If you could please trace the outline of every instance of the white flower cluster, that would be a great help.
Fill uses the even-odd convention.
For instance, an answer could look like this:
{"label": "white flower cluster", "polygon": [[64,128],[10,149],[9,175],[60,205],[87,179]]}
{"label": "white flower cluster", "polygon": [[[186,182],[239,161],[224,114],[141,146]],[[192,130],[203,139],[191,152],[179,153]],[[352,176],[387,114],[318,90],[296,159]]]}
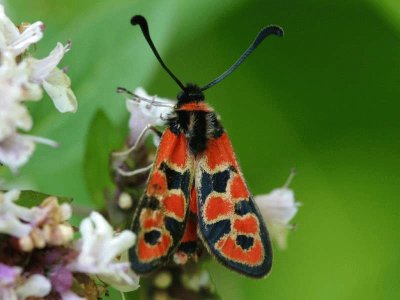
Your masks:
{"label": "white flower cluster", "polygon": [[81,238],[75,245],[79,252],[79,257],[68,266],[69,270],[90,274],[97,275],[105,282],[111,285],[121,291],[126,292],[134,290],[139,287],[139,277],[131,269],[127,257],[127,250],[134,245],[136,237],[132,231],[125,230],[117,234],[101,214],[93,211],[90,216],[82,221],[80,227]]}
{"label": "white flower cluster", "polygon": [[41,142],[52,146],[56,146],[55,142],[45,139],[18,132],[21,130],[26,132],[32,129],[33,121],[25,105],[27,101],[38,101],[43,97],[43,88],[53,101],[56,108],[61,112],[75,112],[77,108],[76,98],[70,87],[70,79],[64,72],[57,67],[64,55],[70,48],[70,43],[64,46],[59,42],[49,55],[42,59],[36,59],[27,52],[30,45],[37,43],[43,36],[44,24],[39,21],[29,25],[22,25],[18,27],[7,17],[4,11],[4,7],[0,3],[0,163],[8,166],[11,170],[15,171],[27,162],[35,147],[35,142]]}
{"label": "white flower cluster", "polygon": [[[103,216],[96,212],[92,212],[90,216],[82,221],[80,227],[81,238],[73,242],[73,233],[72,226],[67,222],[72,214],[71,206],[67,203],[59,205],[56,197],[48,197],[38,206],[28,208],[21,206],[16,203],[20,195],[20,191],[11,191],[4,193],[0,192],[0,299],[9,300],[26,299],[30,297],[46,297],[52,290],[58,292],[62,299],[83,299],[73,292],[72,279],[75,273],[83,273],[88,275],[97,276],[103,281],[123,292],[131,291],[139,288],[139,277],[131,271],[129,263],[126,258],[127,251],[135,242],[135,236],[131,231],[125,230],[117,234]],[[39,264],[43,268],[42,272],[36,273],[27,272],[23,266],[3,262],[11,261],[29,251],[31,257],[35,257],[36,249],[46,249],[47,263],[33,258],[32,262],[25,261],[24,266],[31,264]],[[17,244],[18,249],[23,251],[14,251],[11,256],[9,252],[1,253],[8,247],[12,247]],[[52,257],[59,257],[52,261]]]}
{"label": "white flower cluster", "polygon": [[66,244],[73,239],[73,230],[71,225],[67,222],[71,215],[71,206],[67,203],[59,205],[56,197],[49,197],[45,199],[41,205],[31,208],[27,208],[16,204],[15,202],[20,196],[20,191],[12,190],[5,193],[0,192],[0,233],[7,234],[17,238],[20,250],[27,252],[31,251],[36,248],[41,249],[47,245],[52,246],[57,246]]}

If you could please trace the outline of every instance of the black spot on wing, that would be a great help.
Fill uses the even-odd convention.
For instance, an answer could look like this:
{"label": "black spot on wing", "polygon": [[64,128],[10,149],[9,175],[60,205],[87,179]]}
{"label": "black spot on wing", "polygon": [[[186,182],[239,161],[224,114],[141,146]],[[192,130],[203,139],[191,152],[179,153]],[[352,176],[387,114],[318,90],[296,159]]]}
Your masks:
{"label": "black spot on wing", "polygon": [[249,200],[243,200],[241,201],[236,203],[235,206],[235,214],[242,216],[248,213],[250,213],[254,212],[254,207],[253,203]]}
{"label": "black spot on wing", "polygon": [[146,203],[146,207],[151,209],[152,210],[158,210],[160,207],[160,203],[158,199],[154,197],[152,197],[144,196],[143,202]]}
{"label": "black spot on wing", "polygon": [[249,236],[243,235],[238,235],[236,239],[236,243],[243,249],[246,250],[253,246],[254,242],[254,238]]}
{"label": "black spot on wing", "polygon": [[182,174],[172,169],[164,162],[160,165],[159,169],[166,175],[168,189],[179,189],[181,185],[182,180],[181,175],[182,177]]}
{"label": "black spot on wing", "polygon": [[230,177],[230,170],[228,169],[214,174],[213,173],[212,180],[213,190],[217,192],[224,193],[226,192],[226,189],[228,181]]}
{"label": "black spot on wing", "polygon": [[168,189],[181,189],[185,196],[187,200],[189,196],[189,194],[190,172],[188,171],[184,172],[183,174],[172,169],[164,162],[159,167],[160,171],[164,172],[165,176],[166,176],[167,184]]}
{"label": "black spot on wing", "polygon": [[161,235],[160,231],[156,230],[153,230],[144,234],[144,238],[145,242],[151,245],[153,245],[157,244]]}
{"label": "black spot on wing", "polygon": [[169,217],[165,217],[165,225],[166,229],[170,232],[173,238],[174,242],[175,243],[179,242],[182,237],[183,232],[184,228],[184,223],[180,222],[179,223],[176,219]]}
{"label": "black spot on wing", "polygon": [[196,252],[197,248],[197,242],[195,241],[190,241],[188,242],[184,242],[179,245],[178,250],[179,251],[181,251],[187,254],[192,254]]}
{"label": "black spot on wing", "polygon": [[207,225],[200,223],[201,228],[205,238],[207,239],[208,244],[214,245],[220,238],[231,231],[231,224],[230,220],[222,220],[211,225]]}
{"label": "black spot on wing", "polygon": [[204,203],[209,194],[213,191],[212,177],[213,176],[209,174],[204,170],[202,170],[201,173],[201,187],[200,192],[202,205]]}
{"label": "black spot on wing", "polygon": [[201,199],[203,203],[205,200],[211,192],[215,191],[221,193],[225,193],[227,189],[227,184],[231,176],[231,171],[235,171],[230,167],[223,171],[212,174],[207,173],[205,170],[201,170]]}
{"label": "black spot on wing", "polygon": [[181,190],[182,190],[184,194],[186,199],[189,199],[190,189],[189,191],[190,183],[190,173],[191,172],[187,171],[182,175],[181,186]]}

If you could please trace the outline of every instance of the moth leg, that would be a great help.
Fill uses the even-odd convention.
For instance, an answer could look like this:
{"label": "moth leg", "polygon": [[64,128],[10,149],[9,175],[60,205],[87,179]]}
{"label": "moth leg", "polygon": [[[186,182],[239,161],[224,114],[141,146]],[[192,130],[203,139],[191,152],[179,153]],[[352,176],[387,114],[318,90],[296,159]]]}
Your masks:
{"label": "moth leg", "polygon": [[145,137],[145,134],[150,130],[154,134],[160,137],[162,134],[158,129],[153,126],[149,124],[142,130],[142,131],[133,146],[126,150],[118,152],[113,152],[112,155],[114,159],[113,163],[114,167],[115,170],[121,175],[126,177],[130,177],[133,176],[147,172],[151,169],[153,164],[151,164],[145,167],[130,171],[123,170],[120,166],[121,164],[127,157],[130,153],[138,148]]}
{"label": "moth leg", "polygon": [[133,146],[132,146],[126,150],[118,152],[113,152],[112,155],[114,157],[125,157],[131,153],[133,151],[137,149],[144,138],[147,131],[151,130],[153,133],[160,137],[161,135],[160,131],[152,125],[150,124],[148,124],[142,131],[136,141]]}
{"label": "moth leg", "polygon": [[129,177],[144,173],[150,171],[153,166],[153,164],[151,164],[145,167],[141,168],[140,168],[130,171],[126,171],[120,168],[117,168],[117,172],[121,175],[124,176]]}

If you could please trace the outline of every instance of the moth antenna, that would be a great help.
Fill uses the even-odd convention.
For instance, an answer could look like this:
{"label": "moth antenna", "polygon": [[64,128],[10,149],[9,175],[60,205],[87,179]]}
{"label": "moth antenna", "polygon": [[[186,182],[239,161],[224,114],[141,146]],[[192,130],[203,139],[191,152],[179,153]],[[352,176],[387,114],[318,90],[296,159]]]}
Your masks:
{"label": "moth antenna", "polygon": [[139,25],[145,38],[154,54],[161,65],[164,69],[170,76],[179,86],[182,90],[185,90],[185,86],[182,83],[173,73],[166,65],[159,54],[150,36],[147,20],[142,16],[140,15],[136,15],[131,18],[131,24],[135,26],[135,25]]}
{"label": "moth antenna", "polygon": [[281,27],[275,25],[271,25],[262,29],[258,34],[255,39],[245,52],[241,56],[231,67],[218,77],[200,89],[204,91],[208,89],[218,83],[224,79],[240,66],[243,62],[258,46],[264,39],[270,35],[275,35],[281,37],[285,34]]}

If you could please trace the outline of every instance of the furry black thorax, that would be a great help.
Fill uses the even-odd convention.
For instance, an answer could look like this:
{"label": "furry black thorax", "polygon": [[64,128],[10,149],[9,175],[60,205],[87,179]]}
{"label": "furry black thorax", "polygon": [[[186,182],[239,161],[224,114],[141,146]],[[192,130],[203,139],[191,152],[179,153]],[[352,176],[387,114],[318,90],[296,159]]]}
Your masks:
{"label": "furry black thorax", "polygon": [[171,131],[177,135],[182,133],[187,137],[190,152],[195,156],[202,153],[207,147],[208,140],[218,138],[223,134],[224,130],[216,114],[212,111],[206,111],[194,110],[190,111],[178,109],[183,105],[193,102],[197,103],[205,100],[204,95],[198,86],[190,84],[188,84],[186,89],[178,95],[178,103],[173,114],[168,120],[168,124]]}

